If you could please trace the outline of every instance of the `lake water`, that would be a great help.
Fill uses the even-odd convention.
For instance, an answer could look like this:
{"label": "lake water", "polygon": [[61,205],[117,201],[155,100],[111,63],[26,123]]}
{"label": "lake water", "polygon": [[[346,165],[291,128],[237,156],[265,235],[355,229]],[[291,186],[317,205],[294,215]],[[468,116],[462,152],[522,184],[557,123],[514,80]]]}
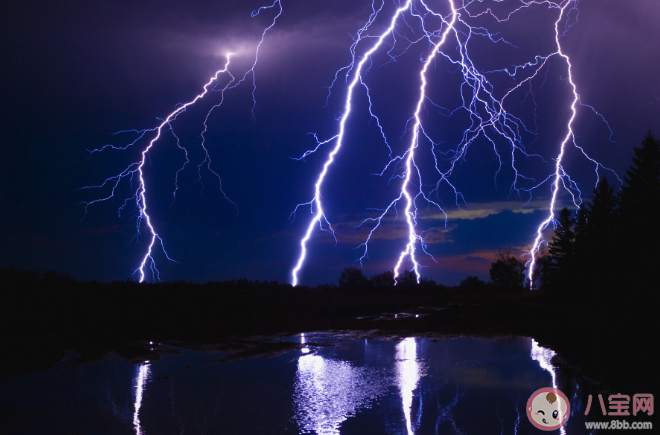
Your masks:
{"label": "lake water", "polygon": [[571,415],[566,426],[556,433],[584,433],[584,387],[551,365],[552,350],[541,347],[532,339],[523,337],[496,339],[363,339],[347,336],[339,338],[321,334],[302,334],[285,340],[301,343],[303,347],[272,357],[257,357],[231,361],[217,362],[224,354],[212,354],[183,349],[180,355],[167,355],[159,361],[134,364],[116,356],[81,365],[64,362],[51,370],[12,377],[0,382],[0,433],[25,434],[132,434],[155,435],[182,434],[466,434],[536,434],[545,433],[532,426],[524,412],[528,398],[537,389],[555,386],[565,393],[571,403]]}

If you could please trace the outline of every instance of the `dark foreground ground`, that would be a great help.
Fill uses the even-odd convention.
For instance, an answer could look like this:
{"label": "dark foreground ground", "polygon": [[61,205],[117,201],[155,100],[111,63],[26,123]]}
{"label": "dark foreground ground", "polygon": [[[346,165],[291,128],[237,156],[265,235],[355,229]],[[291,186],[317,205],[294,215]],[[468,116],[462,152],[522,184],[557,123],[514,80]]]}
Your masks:
{"label": "dark foreground ground", "polygon": [[158,359],[157,351],[150,351],[149,341],[201,349],[232,350],[237,358],[276,351],[281,344],[272,343],[273,337],[313,331],[350,332],[370,336],[454,337],[458,336],[491,337],[514,335],[529,336],[558,353],[555,363],[575,374],[601,382],[604,390],[627,394],[655,392],[658,376],[656,308],[650,301],[624,299],[617,301],[570,301],[539,292],[520,294],[494,293],[462,293],[443,291],[343,291],[334,287],[322,289],[301,289],[278,285],[217,284],[195,285],[174,284],[140,285],[131,283],[91,284],[60,283],[50,286],[15,285],[2,291],[0,314],[0,344],[3,356],[0,362],[0,379],[19,373],[49,368],[63,359],[67,352],[74,351],[81,355],[81,362],[98,359],[111,352],[136,361]]}

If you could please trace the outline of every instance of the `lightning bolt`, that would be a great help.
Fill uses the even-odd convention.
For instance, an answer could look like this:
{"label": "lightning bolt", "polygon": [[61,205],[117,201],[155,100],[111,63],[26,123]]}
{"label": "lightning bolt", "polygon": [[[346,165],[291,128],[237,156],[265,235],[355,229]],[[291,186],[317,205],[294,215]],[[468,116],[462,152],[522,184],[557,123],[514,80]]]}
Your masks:
{"label": "lightning bolt", "polygon": [[[208,121],[211,113],[223,104],[225,91],[236,88],[247,79],[250,74],[252,78],[253,117],[256,103],[255,94],[256,90],[255,71],[258,61],[258,54],[268,31],[273,28],[282,11],[280,0],[275,0],[272,5],[261,7],[251,13],[253,18],[259,15],[262,11],[279,7],[279,10],[268,27],[262,33],[261,38],[255,49],[255,59],[252,65],[238,82],[234,83],[236,79],[229,71],[230,58],[234,53],[227,53],[225,66],[216,72],[203,87],[203,91],[186,104],[181,104],[173,111],[155,128],[142,130],[128,130],[119,133],[133,132],[139,134],[138,138],[123,147],[108,145],[101,148],[89,151],[91,157],[94,153],[101,152],[108,148],[119,150],[125,150],[133,146],[149,133],[155,134],[142,151],[140,160],[132,163],[119,174],[109,177],[100,185],[84,187],[78,190],[98,189],[110,186],[111,190],[108,196],[84,202],[85,210],[84,219],[90,205],[109,200],[114,197],[116,190],[122,180],[129,178],[132,186],[134,178],[137,178],[137,187],[132,196],[126,199],[119,209],[119,216],[128,202],[135,201],[137,212],[136,235],[134,239],[138,239],[142,232],[142,224],[151,237],[146,251],[138,267],[132,275],[139,273],[139,282],[144,282],[147,277],[147,267],[151,270],[152,278],[160,280],[160,274],[153,256],[154,248],[158,241],[165,256],[168,260],[173,261],[165,249],[164,243],[152,222],[152,218],[149,212],[147,186],[144,177],[144,168],[151,150],[165,132],[170,131],[176,140],[177,147],[183,151],[185,160],[182,166],[175,174],[175,188],[173,194],[174,202],[178,189],[178,178],[180,173],[190,161],[188,157],[188,151],[181,143],[172,126],[172,122],[188,108],[207,96],[208,92],[220,92],[220,102],[214,105],[207,113],[203,123],[201,147],[204,153],[204,158],[197,168],[198,176],[198,181],[204,189],[201,170],[205,168],[218,179],[220,191],[226,200],[235,206],[238,213],[238,207],[228,196],[222,188],[222,181],[220,175],[211,168],[212,161],[207,147],[205,134],[208,130]],[[218,89],[222,75],[227,75],[230,79],[224,86]]]}
{"label": "lightning bolt", "polygon": [[[321,142],[315,135],[317,146],[304,153],[300,159],[304,159],[330,143],[335,142],[315,183],[313,200],[296,206],[293,215],[301,206],[309,206],[313,216],[300,243],[300,254],[292,272],[292,285],[298,285],[300,271],[306,260],[308,243],[315,228],[329,233],[337,240],[337,236],[325,214],[322,202],[322,187],[328,171],[345,140],[345,124],[351,113],[355,89],[358,84],[365,87],[370,115],[375,118],[384,141],[390,152],[390,158],[379,176],[393,170],[390,180],[401,179],[401,188],[398,195],[385,207],[369,210],[380,210],[380,215],[363,220],[356,228],[368,224],[372,225],[364,242],[357,247],[364,250],[359,260],[360,265],[368,256],[369,241],[391,212],[397,213],[397,205],[402,201],[407,235],[405,247],[399,254],[394,267],[395,280],[399,278],[405,261],[409,262],[419,284],[421,263],[415,258],[418,247],[435,261],[427,249],[426,233],[416,229],[419,214],[417,202],[422,201],[440,211],[445,216],[444,225],[447,230],[447,215],[440,202],[433,199],[432,195],[438,195],[441,185],[447,185],[453,192],[456,206],[460,209],[466,202],[462,194],[450,179],[457,164],[466,159],[468,149],[479,138],[487,139],[500,166],[495,175],[495,182],[504,164],[510,165],[514,175],[508,195],[526,196],[528,204],[534,191],[549,183],[553,185],[549,216],[539,227],[531,253],[529,281],[532,282],[535,257],[542,242],[542,231],[553,221],[559,188],[563,187],[571,196],[576,207],[581,203],[581,195],[578,185],[561,167],[566,145],[570,143],[595,166],[597,178],[601,169],[613,171],[594,160],[575,141],[571,127],[579,104],[588,107],[607,124],[603,116],[589,106],[582,104],[572,77],[570,59],[562,50],[559,39],[570,29],[569,11],[575,10],[577,19],[577,0],[554,1],[548,0],[522,1],[520,6],[502,17],[498,17],[490,8],[472,15],[468,9],[475,1],[464,1],[457,7],[453,0],[447,0],[450,11],[445,17],[434,11],[422,0],[411,0],[404,3],[394,12],[385,31],[376,36],[368,36],[367,31],[383,8],[372,3],[372,13],[364,27],[359,30],[350,49],[353,62],[337,72],[330,88],[334,86],[340,74],[345,72],[346,80],[351,76],[337,135]],[[431,50],[422,63],[418,100],[414,112],[406,125],[406,130],[411,136],[408,147],[402,155],[394,156],[380,122],[373,111],[370,92],[365,80],[369,68],[365,68],[374,53],[382,47],[386,38],[391,34],[394,41],[387,53],[394,62],[398,56],[392,55],[397,38],[396,24],[400,20],[415,33],[410,23],[405,20],[408,15],[419,20],[423,36],[413,40],[403,37],[407,42],[403,52],[422,40],[428,41]],[[514,92],[529,88],[525,97],[532,95],[532,80],[540,77],[552,57],[562,57],[568,66],[569,81],[574,97],[571,105],[572,115],[567,124],[568,132],[561,143],[559,154],[555,160],[554,171],[539,182],[518,170],[517,161],[520,156],[545,161],[542,156],[528,152],[523,141],[523,134],[536,135],[523,121],[506,110],[507,101]],[[512,44],[483,27],[471,26],[467,20],[488,16],[500,23],[511,19],[517,12],[534,6],[542,6],[560,11],[554,27],[557,51],[543,55],[536,55],[529,62],[506,69],[490,71],[479,70],[470,56],[469,45],[473,37],[485,37],[495,44]],[[429,67],[437,62],[441,56],[459,69],[464,78],[460,90],[463,105],[450,111],[432,102],[426,93]],[[462,111],[468,114],[471,125],[464,130],[463,137],[455,148],[443,152],[424,129],[421,112],[427,103],[448,117]],[[430,142],[437,177],[431,190],[425,191],[422,174],[416,163],[416,151],[422,140]],[[505,92],[499,92],[486,76],[505,74],[515,81]],[[368,38],[376,40],[358,62],[356,58],[356,45]],[[496,138],[501,138],[510,147],[506,155],[498,149]],[[440,29],[433,29],[431,19],[441,20]],[[446,48],[450,33],[455,37],[455,43]],[[446,169],[441,168],[441,156],[449,163]],[[560,31],[561,22],[566,22],[565,30]],[[521,186],[522,182],[533,185],[527,187]]]}
{"label": "lightning bolt", "polygon": [[[445,0],[445,14],[438,13],[423,0],[398,0],[382,31],[371,33],[384,9],[385,0],[372,0],[370,16],[362,28],[358,30],[350,47],[351,63],[337,70],[329,88],[326,104],[336,83],[343,76],[347,86],[337,134],[324,140],[313,134],[317,145],[297,159],[302,160],[329,146],[330,150],[314,183],[312,200],[295,206],[292,216],[302,207],[308,207],[312,216],[300,241],[300,253],[291,272],[292,284],[298,285],[300,272],[304,266],[311,237],[317,228],[332,235],[337,243],[337,235],[326,213],[322,193],[327,175],[338,154],[347,141],[346,124],[352,113],[358,87],[364,87],[370,116],[374,119],[389,153],[389,160],[377,176],[390,175],[389,182],[398,182],[399,192],[384,206],[366,209],[374,216],[363,220],[357,227],[370,226],[366,239],[355,248],[361,249],[360,264],[369,256],[369,245],[375,233],[393,213],[395,222],[400,212],[404,214],[405,243],[393,266],[395,282],[407,267],[420,283],[422,264],[418,258],[420,251],[435,261],[427,247],[428,230],[418,229],[422,203],[439,211],[444,217],[444,229],[448,230],[448,218],[440,198],[440,188],[446,186],[453,194],[453,200],[459,210],[467,203],[452,176],[457,165],[465,161],[472,144],[479,139],[488,142],[499,165],[494,177],[495,184],[503,166],[509,166],[513,174],[508,194],[532,200],[532,192],[550,184],[551,194],[548,217],[538,226],[530,253],[528,280],[532,286],[538,251],[545,242],[543,232],[554,220],[560,189],[567,191],[576,206],[581,205],[581,193],[576,181],[567,173],[562,163],[568,147],[572,146],[595,166],[596,179],[602,170],[612,171],[590,157],[584,148],[576,143],[573,126],[579,106],[588,107],[607,124],[603,116],[592,107],[582,103],[573,79],[570,59],[563,50],[560,41],[577,19],[577,0],[520,0],[512,11],[499,17],[491,8],[471,13],[472,8],[483,2],[474,0]],[[172,123],[189,107],[212,92],[220,92],[220,101],[209,110],[204,119],[200,142],[205,157],[197,166],[198,180],[203,190],[202,171],[206,170],[218,179],[220,191],[226,200],[238,208],[224,191],[220,175],[214,170],[206,139],[210,114],[224,102],[224,94],[252,78],[252,117],[256,106],[256,67],[265,37],[283,13],[281,0],[253,11],[252,18],[267,10],[276,10],[271,24],[264,29],[254,52],[254,62],[238,81],[229,71],[230,54],[223,69],[217,71],[203,87],[203,91],[187,103],[179,105],[154,128],[119,132],[137,134],[137,138],[124,147],[109,145],[89,151],[91,156],[108,148],[126,150],[148,139],[139,159],[130,164],[120,173],[107,178],[101,185],[87,186],[81,189],[111,189],[108,196],[85,202],[85,216],[90,205],[112,199],[122,180],[136,181],[137,186],[119,208],[119,215],[131,203],[135,202],[137,214],[136,241],[146,232],[149,238],[147,250],[134,274],[139,274],[140,283],[147,279],[149,269],[154,279],[160,279],[154,256],[157,242],[167,258],[172,261],[153,223],[144,171],[150,152],[165,133],[171,133],[184,155],[184,162],[175,175],[174,203],[177,197],[179,175],[190,162],[188,151],[175,132]],[[569,87],[572,91],[571,114],[551,172],[539,181],[519,170],[519,158],[535,159],[545,162],[542,156],[527,151],[525,135],[538,135],[506,109],[513,94],[526,91],[525,101],[530,95],[536,108],[532,80],[546,79],[550,58],[561,58],[567,67]],[[484,27],[470,24],[471,19],[492,19],[499,23],[508,21],[520,11],[532,7],[544,7],[560,11],[554,25],[556,51],[542,55],[534,55],[527,62],[504,69],[485,71],[479,68],[470,53],[474,38],[485,38],[494,44],[514,45]],[[399,62],[402,55],[418,44],[427,44],[420,61],[418,92],[413,112],[406,123],[402,137],[409,135],[402,153],[397,155],[390,144],[372,103],[367,77],[372,67],[374,55],[381,50],[389,57],[388,63]],[[444,61],[463,78],[458,90],[462,103],[453,109],[440,106],[431,100],[426,88],[433,79],[430,70]],[[434,138],[424,125],[423,111],[434,110],[448,118],[460,113],[470,121],[458,143],[446,150],[439,148],[445,141]],[[433,158],[432,179],[423,174],[417,163]],[[513,84],[501,91],[489,78],[503,75]],[[431,156],[420,155],[421,146],[428,147]],[[362,45],[366,45],[364,54],[358,54]]]}
{"label": "lightning bolt", "polygon": [[[415,258],[415,246],[418,239],[424,248],[424,239],[415,231],[415,218],[417,213],[413,206],[413,199],[408,190],[413,170],[413,166],[419,178],[419,190],[416,196],[424,196],[421,187],[421,176],[418,169],[414,164],[414,151],[418,144],[418,138],[421,128],[420,112],[426,97],[426,88],[427,82],[426,73],[430,64],[433,62],[439,52],[439,49],[444,43],[450,30],[452,30],[457,18],[457,14],[452,0],[449,1],[452,10],[451,21],[446,28],[438,42],[434,45],[432,53],[427,59],[420,73],[421,86],[420,89],[420,95],[414,115],[415,121],[411,143],[407,153],[405,167],[405,176],[401,192],[406,199],[405,215],[408,228],[408,242],[405,250],[400,253],[398,261],[394,269],[394,274],[395,282],[399,275],[399,270],[405,257],[409,257],[413,265],[418,284],[421,277],[419,270],[419,265]],[[443,209],[438,205],[441,210]]]}
{"label": "lightning bolt", "polygon": [[[363,220],[356,228],[368,224],[372,225],[364,243],[358,246],[365,250],[359,260],[360,265],[368,256],[369,241],[389,213],[396,212],[398,203],[402,201],[407,233],[405,248],[399,253],[394,269],[395,280],[400,276],[404,261],[408,260],[419,283],[421,265],[415,256],[418,243],[423,253],[435,260],[428,251],[424,233],[417,230],[418,210],[417,201],[424,201],[444,214],[447,229],[447,215],[440,203],[430,198],[444,183],[452,189],[457,208],[461,209],[461,203],[466,204],[463,195],[450,180],[456,165],[465,159],[469,148],[481,136],[491,144],[499,165],[495,179],[506,162],[495,141],[497,136],[509,144],[508,161],[514,175],[508,194],[527,195],[527,204],[532,198],[532,192],[551,182],[552,190],[548,218],[540,224],[530,254],[529,279],[532,283],[536,256],[543,241],[542,231],[553,221],[559,189],[563,188],[570,194],[576,207],[581,203],[581,193],[577,184],[562,167],[566,146],[570,143],[595,166],[597,179],[601,168],[615,173],[589,156],[586,151],[575,142],[572,127],[578,104],[589,108],[604,121],[611,135],[612,131],[602,115],[589,106],[581,103],[571,72],[570,58],[561,48],[560,38],[566,34],[571,25],[568,15],[573,9],[577,20],[577,0],[554,1],[548,0],[522,1],[520,6],[502,17],[498,17],[490,8],[472,15],[468,9],[475,1],[465,1],[457,8],[453,0],[447,0],[451,12],[445,17],[435,12],[422,0],[404,2],[392,15],[389,26],[380,35],[368,37],[377,40],[359,61],[356,60],[356,45],[367,37],[366,33],[383,7],[377,7],[372,2],[372,13],[364,27],[359,30],[350,49],[353,62],[337,72],[330,88],[334,86],[340,74],[345,71],[347,82],[352,73],[337,135],[321,142],[315,135],[317,143],[315,148],[304,153],[302,159],[316,152],[325,145],[335,142],[315,183],[313,200],[296,206],[293,215],[302,206],[309,206],[313,216],[300,243],[300,254],[291,274],[294,287],[299,281],[299,273],[307,257],[307,245],[315,228],[328,232],[337,240],[336,234],[324,211],[321,192],[328,171],[345,140],[345,124],[351,113],[355,89],[358,84],[365,87],[370,115],[375,118],[384,141],[390,152],[390,159],[379,176],[394,170],[390,180],[401,179],[401,191],[387,206],[373,210],[381,210],[381,215]],[[364,77],[369,69],[365,67],[390,34],[396,42],[396,24],[400,19],[412,30],[411,24],[405,21],[406,13],[419,20],[423,36],[415,40],[407,39],[407,49],[425,38],[430,43],[431,51],[423,61],[420,73],[419,97],[413,114],[406,125],[406,131],[412,135],[409,144],[404,154],[392,157],[392,151],[379,120],[373,111],[370,92]],[[570,118],[567,123],[567,133],[560,145],[560,151],[555,159],[554,172],[538,182],[518,171],[516,163],[519,156],[544,160],[540,155],[527,152],[523,142],[523,134],[537,135],[525,126],[523,122],[505,109],[507,99],[515,92],[529,86],[528,95],[532,94],[532,81],[541,75],[552,57],[561,57],[568,65],[568,81],[573,92]],[[492,42],[513,45],[482,27],[471,26],[466,20],[488,15],[498,22],[509,21],[517,12],[533,6],[543,6],[560,11],[554,25],[557,51],[543,55],[536,55],[531,61],[505,69],[484,72],[477,68],[469,53],[468,44],[474,36],[486,37]],[[432,102],[426,94],[429,67],[441,56],[459,68],[463,76],[461,91],[463,105],[453,110],[446,109]],[[448,117],[460,111],[467,112],[471,121],[459,144],[453,149],[443,152],[423,128],[421,112],[427,102]],[[433,189],[425,193],[421,171],[415,162],[415,153],[422,139],[430,142],[438,178]],[[487,78],[486,74],[507,74],[515,83],[500,97],[496,97],[496,89]],[[442,29],[429,30],[428,17],[442,20]],[[451,32],[455,37],[454,51],[444,48]],[[441,169],[439,156],[447,156],[449,163],[448,169]],[[393,61],[398,57],[391,54],[394,49],[394,42],[387,53]],[[520,187],[520,181],[532,183],[531,187]],[[563,32],[559,29],[562,22],[567,23]]]}
{"label": "lightning bolt", "polygon": [[[130,175],[132,181],[135,175],[138,179],[138,186],[134,196],[126,200],[121,208],[131,199],[135,200],[138,211],[137,226],[137,238],[141,233],[141,225],[143,221],[151,236],[147,250],[139,266],[134,273],[140,273],[139,281],[143,282],[146,277],[146,267],[149,266],[154,276],[159,279],[159,273],[152,255],[154,246],[158,240],[167,259],[173,261],[166,252],[162,239],[158,234],[152,222],[147,205],[147,188],[144,178],[144,168],[150,151],[161,136],[166,127],[172,128],[171,124],[180,114],[207,94],[211,85],[219,80],[220,74],[227,73],[231,55],[230,53],[223,69],[217,71],[203,87],[203,92],[199,94],[192,100],[180,106],[166,117],[155,129],[142,131],[140,138],[148,131],[155,131],[155,135],[141,153],[141,159],[137,162],[133,163],[118,175],[107,178],[102,185],[81,188],[84,189],[101,188],[113,182],[111,193],[109,196],[84,203],[86,212],[89,205],[111,199],[121,180]],[[207,166],[211,163],[205,146],[206,157],[203,163],[208,162]],[[186,151],[186,160],[184,167],[188,161]],[[177,145],[181,148],[177,137]],[[135,141],[128,146],[135,144]],[[218,174],[212,171],[216,176]],[[177,172],[177,176],[181,169]]]}
{"label": "lightning bolt", "polygon": [[544,241],[542,233],[550,223],[554,221],[554,213],[561,181],[568,177],[562,166],[562,161],[564,156],[567,143],[572,140],[574,143],[574,135],[572,129],[572,125],[577,113],[576,106],[579,100],[579,96],[577,92],[577,88],[573,80],[571,72],[571,65],[569,57],[562,51],[560,42],[559,25],[566,9],[573,1],[567,1],[560,9],[561,11],[555,25],[555,39],[557,46],[557,52],[553,54],[560,56],[567,62],[568,78],[573,94],[573,100],[571,106],[571,116],[566,126],[567,132],[563,140],[560,145],[560,150],[555,162],[554,180],[552,184],[552,192],[548,217],[538,226],[535,239],[530,254],[531,258],[528,264],[528,277],[530,284],[530,289],[533,288],[533,274],[536,262],[536,256]]}
{"label": "lightning bolt", "polygon": [[[306,246],[317,224],[322,230],[329,231],[334,235],[334,230],[325,216],[321,200],[321,189],[329,167],[333,163],[335,156],[339,151],[343,143],[345,130],[345,124],[351,112],[352,106],[351,104],[354,90],[356,86],[361,80],[361,72],[372,54],[382,45],[385,38],[393,31],[399,16],[412,5],[412,0],[407,0],[404,5],[398,8],[391,20],[388,28],[378,37],[377,41],[365,54],[362,59],[355,68],[355,73],[349,86],[344,109],[344,113],[341,118],[338,135],[324,142],[323,144],[336,140],[335,148],[331,151],[315,184],[315,191],[314,198],[306,204],[312,208],[316,208],[313,218],[309,224],[306,232],[300,243],[301,251],[298,261],[292,272],[292,286],[298,285],[298,274],[303,265],[307,253]],[[322,221],[327,224],[327,230],[322,227]],[[373,19],[368,24],[373,23]],[[318,150],[319,146],[315,149]]]}
{"label": "lightning bolt", "polygon": [[[564,59],[567,65],[568,81],[574,97],[570,106],[571,115],[566,125],[566,134],[560,144],[559,152],[555,160],[555,168],[552,185],[548,216],[537,228],[536,235],[530,253],[530,259],[527,264],[530,289],[533,289],[536,260],[539,250],[546,242],[543,237],[543,231],[554,221],[556,204],[559,191],[563,187],[571,194],[574,203],[578,208],[581,204],[581,199],[577,200],[571,191],[570,186],[580,191],[564,169],[562,163],[568,143],[576,147],[583,155],[595,165],[597,182],[599,178],[598,169],[603,168],[613,173],[620,182],[622,181],[613,170],[605,167],[589,156],[584,149],[576,144],[573,129],[573,123],[577,115],[577,106],[581,101],[572,74],[572,65],[569,57],[562,49],[560,38],[565,35],[569,24],[564,32],[560,34],[560,24],[563,18],[568,14],[567,10],[577,10],[578,0],[568,0],[559,5],[560,12],[555,25],[555,39],[557,51],[550,56],[558,56]],[[592,109],[607,124],[607,123],[603,117],[590,106],[586,106]],[[607,125],[611,136],[612,131]],[[567,182],[570,187],[566,186]]]}

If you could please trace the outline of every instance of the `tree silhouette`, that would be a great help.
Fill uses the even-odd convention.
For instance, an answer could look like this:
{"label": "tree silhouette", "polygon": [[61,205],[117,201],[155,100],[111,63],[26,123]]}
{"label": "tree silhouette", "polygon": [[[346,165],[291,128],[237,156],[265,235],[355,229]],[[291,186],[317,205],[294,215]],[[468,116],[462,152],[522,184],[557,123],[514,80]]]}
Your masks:
{"label": "tree silhouette", "polygon": [[341,273],[339,281],[339,287],[345,289],[350,289],[354,290],[359,289],[364,289],[368,285],[369,281],[364,274],[362,270],[354,267],[346,267]]}
{"label": "tree silhouette", "polygon": [[394,276],[392,271],[387,271],[373,276],[369,279],[373,285],[377,287],[390,287],[394,286]]}
{"label": "tree silhouette", "polygon": [[397,286],[406,287],[411,287],[417,285],[417,277],[414,271],[404,270],[397,279]]}
{"label": "tree silhouette", "polygon": [[649,218],[656,218],[660,213],[660,141],[656,140],[649,130],[640,147],[634,147],[633,165],[626,171],[627,175],[624,179],[621,196],[621,214],[631,225],[637,221],[645,222]]}
{"label": "tree silhouette", "polygon": [[546,280],[548,284],[556,289],[563,288],[566,275],[571,275],[570,267],[573,265],[575,234],[572,229],[574,222],[572,213],[568,208],[564,207],[560,212],[557,221],[556,219],[555,234],[548,246],[549,258],[545,266],[548,267]]}
{"label": "tree silhouette", "polygon": [[570,260],[573,254],[575,233],[571,230],[574,224],[574,220],[571,211],[565,207],[560,211],[557,221],[556,219],[555,235],[549,245],[549,253],[560,269],[564,267],[566,263]]}
{"label": "tree silhouette", "polygon": [[534,289],[542,289],[547,290],[552,288],[552,284],[555,280],[556,275],[558,271],[555,267],[548,251],[548,247],[545,246],[539,250],[539,256],[536,262],[535,282],[532,287]]}
{"label": "tree silhouette", "polygon": [[486,283],[480,279],[476,276],[469,276],[461,281],[459,285],[459,290],[462,292],[474,292],[483,291],[486,287]]}
{"label": "tree silhouette", "polygon": [[525,266],[518,258],[512,255],[509,251],[503,250],[498,253],[498,260],[492,264],[489,272],[491,280],[498,290],[507,291],[523,291],[523,285]]}
{"label": "tree silhouette", "polygon": [[575,232],[575,243],[573,251],[574,255],[569,268],[562,271],[560,280],[565,283],[569,280],[574,280],[580,289],[595,291],[605,282],[611,278],[611,274],[615,269],[611,252],[616,249],[617,243],[616,233],[619,229],[618,218],[618,197],[606,178],[602,178],[594,189],[592,201],[584,203],[578,211]]}
{"label": "tree silhouette", "polygon": [[660,251],[657,247],[660,237],[660,142],[649,132],[644,139],[641,147],[635,147],[631,167],[627,170],[620,193],[616,194],[606,178],[601,179],[594,190],[591,202],[585,202],[577,211],[572,232],[575,240],[571,243],[570,214],[563,209],[558,218],[555,236],[550,244],[551,276],[555,288],[561,281],[561,287],[571,287],[574,295],[583,294],[593,298],[614,300],[621,295],[643,294],[645,289],[650,292],[650,283],[658,279],[657,265],[660,260]]}
{"label": "tree silhouette", "polygon": [[593,243],[598,247],[602,247],[602,239],[608,236],[615,230],[618,213],[618,208],[619,200],[613,189],[606,178],[602,178],[594,191],[593,202],[590,206],[587,214],[589,239]]}
{"label": "tree silhouette", "polygon": [[649,130],[640,147],[634,147],[633,165],[626,173],[622,188],[620,202],[620,218],[619,251],[625,252],[625,256],[621,258],[620,267],[624,268],[629,273],[627,285],[632,285],[638,291],[649,286],[651,280],[657,280],[658,276],[657,267],[660,257],[657,245],[660,240],[660,230],[658,226],[660,222],[660,141],[656,140]]}
{"label": "tree silhouette", "polygon": [[587,250],[586,246],[588,238],[588,232],[589,228],[588,223],[588,204],[583,204],[577,209],[574,228],[574,233],[575,237],[574,242],[574,254],[584,254]]}

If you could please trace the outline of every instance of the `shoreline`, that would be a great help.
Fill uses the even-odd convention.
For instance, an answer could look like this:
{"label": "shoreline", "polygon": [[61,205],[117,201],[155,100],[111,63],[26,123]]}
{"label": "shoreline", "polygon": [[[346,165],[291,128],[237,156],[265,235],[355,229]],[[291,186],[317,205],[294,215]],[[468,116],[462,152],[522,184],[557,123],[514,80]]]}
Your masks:
{"label": "shoreline", "polygon": [[[77,363],[92,362],[112,352],[133,361],[157,359],[148,345],[150,341],[182,347],[216,349],[230,349],[256,356],[261,345],[268,351],[273,338],[309,332],[347,333],[365,336],[443,338],[461,337],[492,338],[517,335],[534,338],[541,346],[555,350],[557,364],[579,376],[601,384],[603,390],[634,394],[651,388],[652,364],[644,351],[644,334],[634,334],[640,329],[649,331],[648,327],[631,324],[636,318],[634,309],[618,313],[624,328],[613,333],[607,324],[614,309],[610,304],[585,311],[583,303],[568,305],[564,301],[540,292],[518,294],[437,292],[379,293],[304,290],[191,290],[186,292],[150,287],[130,292],[110,290],[95,292],[75,290],[53,293],[39,292],[38,307],[33,297],[25,298],[4,313],[0,342],[6,356],[0,365],[0,379],[23,373],[48,369],[64,359],[71,350],[81,355]],[[255,343],[250,343],[252,337],[263,337]]]}

